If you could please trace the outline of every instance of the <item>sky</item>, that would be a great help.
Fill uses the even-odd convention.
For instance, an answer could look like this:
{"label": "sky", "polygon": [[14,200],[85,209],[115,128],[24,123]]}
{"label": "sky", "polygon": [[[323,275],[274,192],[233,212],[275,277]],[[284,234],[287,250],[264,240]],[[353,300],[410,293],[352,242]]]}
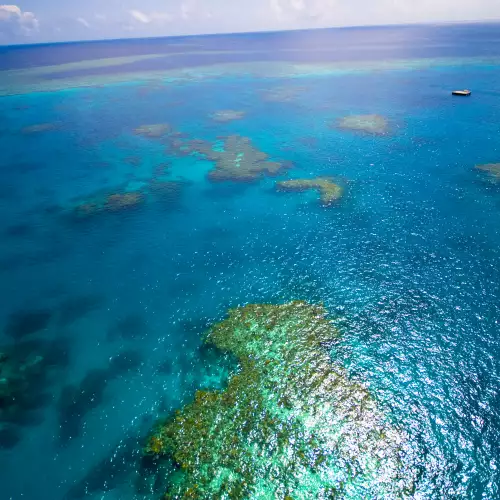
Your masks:
{"label": "sky", "polygon": [[344,26],[490,20],[500,20],[500,0],[18,0],[16,4],[0,4],[0,44],[37,43],[41,42],[139,37],[188,35],[197,34],[279,30]]}

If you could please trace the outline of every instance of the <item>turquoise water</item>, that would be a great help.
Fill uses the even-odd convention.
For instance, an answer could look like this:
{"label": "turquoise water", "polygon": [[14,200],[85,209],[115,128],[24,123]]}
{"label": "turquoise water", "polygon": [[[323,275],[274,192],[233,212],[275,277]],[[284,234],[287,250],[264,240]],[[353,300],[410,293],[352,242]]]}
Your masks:
{"label": "turquoise water", "polygon": [[[138,77],[125,84],[1,97],[0,164],[0,323],[5,325],[3,343],[18,352],[49,353],[50,365],[22,392],[26,395],[14,417],[3,409],[0,436],[1,498],[158,498],[166,490],[163,476],[146,470],[139,456],[154,419],[190,401],[196,388],[221,384],[214,361],[200,348],[206,326],[223,318],[228,308],[249,303],[281,303],[294,299],[324,303],[343,334],[333,354],[354,379],[364,382],[390,418],[408,432],[421,451],[421,470],[415,498],[499,498],[500,371],[499,310],[500,187],[474,165],[500,162],[500,64],[458,64],[349,74],[311,74],[300,78],[248,76],[233,73],[183,82],[144,82]],[[181,155],[162,140],[135,135],[137,126],[169,122],[186,142],[193,138],[213,141],[235,133],[250,138],[257,149],[293,166],[276,178],[265,177],[253,183],[213,183],[207,176],[215,165],[198,154]],[[74,207],[103,193],[128,192],[146,187],[163,163],[169,164],[161,179],[182,181],[174,197],[152,196],[135,208],[75,218]],[[345,189],[344,197],[334,206],[322,207],[313,193],[277,193],[276,180],[333,176]],[[341,117],[374,113],[386,117],[390,127],[385,135],[360,134],[331,126]],[[242,120],[215,122],[210,115],[225,108],[246,112]],[[474,90],[470,99],[451,98],[449,90],[466,85]],[[265,99],[269,92],[293,89],[283,101]],[[22,132],[25,127],[47,123],[46,130]]]}

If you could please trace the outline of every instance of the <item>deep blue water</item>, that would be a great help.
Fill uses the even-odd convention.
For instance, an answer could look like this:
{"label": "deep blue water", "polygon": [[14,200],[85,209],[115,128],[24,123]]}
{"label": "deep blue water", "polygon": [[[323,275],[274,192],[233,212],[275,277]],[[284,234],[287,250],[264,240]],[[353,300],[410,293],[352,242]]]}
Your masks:
{"label": "deep blue water", "polygon": [[[422,474],[415,498],[499,498],[500,420],[500,188],[474,165],[500,162],[500,65],[482,63],[479,57],[500,55],[500,36],[497,24],[436,27],[394,27],[182,39],[206,50],[240,50],[248,53],[217,56],[212,62],[270,60],[306,62],[407,59],[409,68],[351,74],[312,74],[302,78],[263,78],[232,74],[180,83],[142,83],[139,70],[168,69],[161,61],[135,64],[137,79],[126,84],[0,97],[0,152],[0,325],[4,325],[3,344],[34,352],[49,349],[54,359],[47,377],[26,390],[25,410],[0,422],[0,497],[16,499],[109,498],[158,498],[163,489],[142,496],[136,490],[141,443],[155,418],[184,404],[214,369],[199,350],[206,326],[223,317],[229,307],[254,302],[281,302],[295,298],[325,303],[343,333],[333,356],[347,367],[351,376],[365,382],[392,419],[407,430],[422,450]],[[175,155],[159,141],[134,135],[133,130],[141,125],[166,122],[189,138],[212,140],[235,133],[251,138],[257,148],[294,166],[282,178],[334,176],[347,188],[344,198],[334,207],[320,207],[314,195],[276,193],[272,177],[251,184],[211,183],[206,176],[214,165],[200,157]],[[2,48],[0,68],[9,69],[98,58],[177,51],[173,66],[207,64],[205,56],[190,56],[177,39],[126,41]],[[148,184],[157,165],[169,163],[167,178],[185,181],[175,201],[152,198],[138,208],[77,220],[71,216],[72,206],[102,191],[119,192]],[[382,137],[358,134],[330,127],[338,118],[353,114],[379,114],[389,119],[390,132]],[[416,58],[478,56],[478,64],[410,68]],[[224,108],[247,112],[243,120],[216,124],[209,115]],[[282,102],[265,100],[266,91],[293,88],[292,99]],[[89,75],[124,71],[121,67],[73,71],[62,76]],[[449,90],[466,86],[474,90],[470,99],[452,99]],[[22,134],[23,128],[44,122],[55,126],[45,131]],[[42,310],[50,320],[39,329],[34,327]],[[68,393],[80,403],[68,406]]]}

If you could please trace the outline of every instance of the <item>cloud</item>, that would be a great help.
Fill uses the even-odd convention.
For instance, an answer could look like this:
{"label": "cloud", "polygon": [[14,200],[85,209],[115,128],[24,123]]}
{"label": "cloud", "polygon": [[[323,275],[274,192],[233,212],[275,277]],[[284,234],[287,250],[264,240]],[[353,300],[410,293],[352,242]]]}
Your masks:
{"label": "cloud", "polygon": [[135,21],[144,24],[159,23],[163,23],[168,22],[172,20],[172,16],[167,13],[158,12],[154,12],[147,14],[144,12],[135,9],[131,9],[129,13]]}
{"label": "cloud", "polygon": [[269,0],[269,6],[276,19],[281,22],[292,24],[300,23],[300,21],[335,19],[335,14],[339,12],[338,0]]}
{"label": "cloud", "polygon": [[90,28],[90,24],[89,23],[85,18],[79,17],[75,20],[82,25],[87,28]]}
{"label": "cloud", "polygon": [[33,13],[28,11],[23,11],[16,5],[0,5],[0,33],[12,36],[24,35],[28,36],[39,31],[39,22]]}

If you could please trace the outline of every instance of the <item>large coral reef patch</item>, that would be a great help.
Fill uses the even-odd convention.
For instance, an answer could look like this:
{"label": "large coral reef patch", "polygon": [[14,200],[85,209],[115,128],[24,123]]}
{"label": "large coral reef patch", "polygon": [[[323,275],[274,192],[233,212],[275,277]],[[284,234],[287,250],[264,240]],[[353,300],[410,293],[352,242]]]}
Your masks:
{"label": "large coral reef patch", "polygon": [[408,463],[410,451],[407,435],[389,422],[365,387],[349,379],[345,370],[332,362],[328,349],[338,336],[323,307],[297,301],[282,305],[250,305],[230,310],[226,320],[214,326],[208,333],[207,342],[239,358],[240,370],[231,376],[224,391],[198,391],[193,402],[156,427],[145,448],[145,453],[158,459],[169,458],[177,465],[177,471],[173,472],[165,498],[234,499],[251,498],[255,499],[398,498],[413,491],[416,475]]}
{"label": "large coral reef patch", "polygon": [[343,188],[334,182],[331,178],[323,177],[311,179],[298,179],[282,181],[276,183],[276,190],[283,192],[295,192],[316,191],[319,195],[320,203],[324,206],[331,206],[341,198],[343,194]]}
{"label": "large coral reef patch", "polygon": [[336,128],[340,130],[378,136],[388,135],[390,128],[389,120],[383,116],[375,114],[369,114],[367,115],[352,115],[343,117],[337,120],[332,126],[332,128]]}
{"label": "large coral reef patch", "polygon": [[250,182],[258,180],[264,176],[276,176],[282,173],[290,167],[289,163],[272,161],[269,159],[269,155],[255,147],[249,138],[237,135],[232,135],[223,139],[223,148],[216,148],[210,142],[198,140],[191,141],[190,145],[192,150],[204,156],[215,163],[215,167],[208,175],[209,180],[213,181]]}

